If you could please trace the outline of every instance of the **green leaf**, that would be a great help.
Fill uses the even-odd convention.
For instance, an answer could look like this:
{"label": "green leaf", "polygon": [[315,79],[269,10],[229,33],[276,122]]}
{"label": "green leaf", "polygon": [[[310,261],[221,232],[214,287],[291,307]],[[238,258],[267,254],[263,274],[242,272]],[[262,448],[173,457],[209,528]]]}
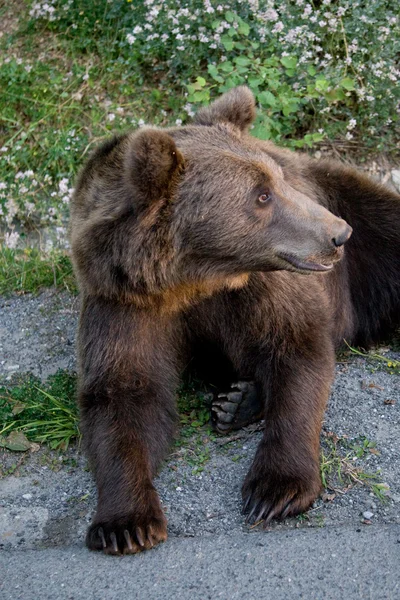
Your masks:
{"label": "green leaf", "polygon": [[229,36],[225,35],[226,36],[222,36],[221,41],[224,47],[227,51],[231,51],[233,49],[234,45],[234,43]]}
{"label": "green leaf", "polygon": [[232,23],[233,22],[237,19],[237,15],[231,11],[226,11],[225,14],[225,18],[228,23]]}
{"label": "green leaf", "polygon": [[315,87],[317,91],[322,92],[326,91],[329,86],[329,81],[324,78],[318,78],[315,83]]}
{"label": "green leaf", "polygon": [[239,56],[235,58],[234,61],[237,65],[243,66],[247,66],[251,64],[251,61],[246,57],[243,56]]}
{"label": "green leaf", "polygon": [[205,89],[207,90],[198,91],[194,92],[192,96],[192,100],[195,102],[208,102],[210,99],[210,94],[209,90]]}
{"label": "green leaf", "polygon": [[263,122],[256,124],[252,130],[251,129],[251,134],[255,137],[262,140],[267,140],[271,139],[271,132],[269,127]]}
{"label": "green leaf", "polygon": [[29,441],[24,434],[20,431],[14,431],[9,434],[9,436],[0,440],[0,445],[12,451],[26,451],[30,449],[31,445]]}
{"label": "green leaf", "polygon": [[219,66],[220,69],[225,72],[231,72],[234,68],[234,67],[230,61],[226,61],[222,63]]}
{"label": "green leaf", "polygon": [[298,104],[296,103],[290,103],[283,107],[282,111],[284,115],[284,116],[288,116],[288,115],[297,111],[298,109]]}
{"label": "green leaf", "polygon": [[238,30],[237,28],[238,33],[242,35],[247,36],[249,35],[250,29],[249,25],[245,22],[244,21],[240,21],[239,23]]}
{"label": "green leaf", "polygon": [[314,66],[310,65],[307,69],[307,71],[310,76],[314,76],[317,72],[316,68]]}
{"label": "green leaf", "polygon": [[223,78],[219,73],[218,69],[213,65],[209,64],[208,67],[208,71],[211,77],[216,81],[220,83],[223,83],[224,79]]}
{"label": "green leaf", "polygon": [[342,79],[340,83],[341,86],[348,91],[353,91],[355,88],[354,80],[351,80],[353,79],[347,77],[347,78]]}
{"label": "green leaf", "polygon": [[206,81],[203,77],[199,76],[196,79],[197,82],[200,87],[204,87],[206,85]]}
{"label": "green leaf", "polygon": [[294,69],[297,65],[297,58],[293,56],[285,56],[280,59],[280,61],[283,65],[285,67],[288,69]]}
{"label": "green leaf", "polygon": [[248,85],[252,88],[256,88],[262,83],[262,79],[255,77],[249,77],[248,80]]}
{"label": "green leaf", "polygon": [[338,88],[335,89],[328,92],[327,92],[325,96],[328,101],[333,103],[336,102],[340,101],[344,101],[346,97],[342,89]]}
{"label": "green leaf", "polygon": [[272,107],[276,106],[277,101],[275,96],[269,91],[263,91],[257,95],[258,101],[263,105],[272,106]]}
{"label": "green leaf", "polygon": [[198,75],[195,82],[191,84],[188,84],[187,87],[189,94],[193,94],[197,91],[200,91],[205,86],[207,82],[206,81],[203,77],[199,76]]}

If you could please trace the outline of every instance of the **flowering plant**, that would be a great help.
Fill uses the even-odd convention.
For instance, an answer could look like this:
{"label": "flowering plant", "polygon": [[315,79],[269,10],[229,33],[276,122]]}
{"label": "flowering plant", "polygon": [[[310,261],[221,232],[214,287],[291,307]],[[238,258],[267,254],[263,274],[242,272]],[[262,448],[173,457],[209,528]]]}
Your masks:
{"label": "flowering plant", "polygon": [[29,6],[28,16],[22,15],[17,45],[13,36],[0,38],[0,99],[2,123],[0,129],[0,217],[6,246],[15,247],[19,241],[18,233],[51,225],[64,245],[66,235],[65,224],[75,173],[92,146],[113,131],[121,131],[150,122],[162,126],[185,123],[200,106],[235,85],[247,84],[254,92],[259,110],[253,131],[258,137],[297,147],[311,146],[329,139],[348,148],[369,148],[399,155],[400,77],[400,34],[398,0],[266,0],[68,0],[32,0]]}

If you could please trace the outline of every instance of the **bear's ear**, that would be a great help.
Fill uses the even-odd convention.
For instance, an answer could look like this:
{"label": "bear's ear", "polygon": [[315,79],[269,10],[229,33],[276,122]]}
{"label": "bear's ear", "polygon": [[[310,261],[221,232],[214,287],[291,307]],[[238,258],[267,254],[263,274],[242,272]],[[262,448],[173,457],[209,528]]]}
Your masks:
{"label": "bear's ear", "polygon": [[153,200],[168,199],[172,197],[180,173],[183,168],[184,160],[173,139],[165,132],[154,129],[143,129],[128,138],[128,146],[125,156],[125,177],[138,193],[137,200],[140,204],[147,204]]}
{"label": "bear's ear", "polygon": [[255,99],[253,94],[247,86],[240,86],[230,90],[208,106],[200,110],[194,118],[194,123],[200,125],[214,125],[219,122],[228,122],[233,124],[242,131],[247,130],[256,117],[256,112]]}

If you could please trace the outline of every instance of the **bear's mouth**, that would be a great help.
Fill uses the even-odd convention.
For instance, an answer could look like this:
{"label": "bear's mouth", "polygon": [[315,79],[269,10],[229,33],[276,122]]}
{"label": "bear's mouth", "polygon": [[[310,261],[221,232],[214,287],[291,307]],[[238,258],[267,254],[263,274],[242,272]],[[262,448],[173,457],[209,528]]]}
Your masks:
{"label": "bear's mouth", "polygon": [[279,254],[279,258],[290,264],[292,266],[296,268],[296,270],[304,271],[325,272],[329,271],[334,267],[333,263],[324,264],[310,261],[305,261],[300,259],[293,255],[289,254]]}

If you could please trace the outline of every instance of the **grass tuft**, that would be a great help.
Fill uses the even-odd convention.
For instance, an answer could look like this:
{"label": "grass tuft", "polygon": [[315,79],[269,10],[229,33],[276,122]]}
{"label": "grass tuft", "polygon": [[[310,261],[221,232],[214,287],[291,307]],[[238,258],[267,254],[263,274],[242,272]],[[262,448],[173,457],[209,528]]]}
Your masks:
{"label": "grass tuft", "polygon": [[7,447],[7,436],[14,432],[22,432],[29,441],[47,444],[52,449],[66,449],[73,440],[80,439],[78,410],[75,402],[76,394],[76,375],[63,371],[59,371],[54,375],[49,377],[45,384],[32,375],[23,378],[13,386],[0,386],[0,445]]}
{"label": "grass tuft", "polygon": [[343,494],[357,485],[367,486],[381,502],[386,502],[389,489],[388,485],[381,481],[381,476],[379,472],[371,473],[365,472],[359,463],[359,459],[370,453],[375,454],[379,454],[375,443],[370,441],[366,438],[362,437],[351,444],[346,438],[340,437],[331,432],[326,432],[321,454],[320,469],[321,478],[324,488],[329,489],[335,493]]}
{"label": "grass tuft", "polygon": [[23,250],[16,250],[2,247],[0,250],[0,294],[8,294],[12,292],[20,294],[27,293],[37,293],[44,287],[55,287],[67,290],[72,293],[77,293],[77,288],[71,262],[67,254],[61,251],[54,251],[45,255],[41,253],[38,249],[27,248]]}

